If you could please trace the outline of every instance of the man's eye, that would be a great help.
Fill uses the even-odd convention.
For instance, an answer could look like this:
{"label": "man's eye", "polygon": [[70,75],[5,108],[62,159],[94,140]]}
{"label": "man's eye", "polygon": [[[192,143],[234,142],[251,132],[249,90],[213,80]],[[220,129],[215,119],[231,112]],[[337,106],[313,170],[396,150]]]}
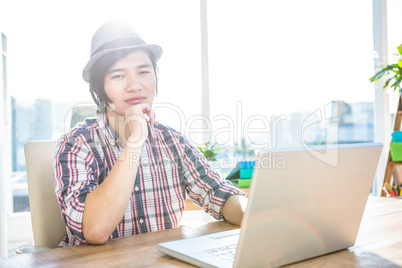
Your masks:
{"label": "man's eye", "polygon": [[151,72],[147,71],[143,71],[138,74],[142,75],[148,74]]}
{"label": "man's eye", "polygon": [[123,77],[123,75],[116,75],[112,76],[112,79],[118,79]]}

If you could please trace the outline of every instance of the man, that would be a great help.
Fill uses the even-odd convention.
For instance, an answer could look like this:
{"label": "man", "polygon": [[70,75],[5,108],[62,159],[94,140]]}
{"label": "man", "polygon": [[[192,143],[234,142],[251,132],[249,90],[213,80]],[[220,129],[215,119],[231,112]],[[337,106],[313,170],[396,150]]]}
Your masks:
{"label": "man", "polygon": [[55,188],[62,214],[67,226],[67,236],[59,246],[74,245],[83,243],[104,244],[107,239],[178,227],[184,209],[186,194],[194,202],[216,219],[225,219],[234,224],[240,224],[247,200],[243,193],[221,177],[216,171],[211,168],[201,152],[180,133],[155,121],[152,105],[157,89],[157,71],[156,63],[163,51],[158,45],[146,44],[138,34],[129,26],[123,22],[112,21],[101,26],[92,38],[91,57],[83,72],[84,81],[89,82],[91,95],[98,106],[97,118],[85,120],[60,138],[55,150]]}

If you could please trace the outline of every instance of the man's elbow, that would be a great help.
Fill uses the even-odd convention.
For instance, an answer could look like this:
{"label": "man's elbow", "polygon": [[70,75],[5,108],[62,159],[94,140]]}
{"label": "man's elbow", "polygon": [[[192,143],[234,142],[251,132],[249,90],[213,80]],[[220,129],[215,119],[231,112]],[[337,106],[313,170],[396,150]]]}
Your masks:
{"label": "man's elbow", "polygon": [[106,236],[103,232],[95,230],[86,230],[88,231],[83,231],[83,234],[84,238],[89,244],[102,245],[104,244],[109,240],[110,236],[106,234]]}
{"label": "man's elbow", "polygon": [[247,206],[247,201],[248,201],[247,197],[239,195],[231,195],[226,201],[224,205],[222,210],[224,218],[231,223],[237,225],[241,225],[243,215]]}

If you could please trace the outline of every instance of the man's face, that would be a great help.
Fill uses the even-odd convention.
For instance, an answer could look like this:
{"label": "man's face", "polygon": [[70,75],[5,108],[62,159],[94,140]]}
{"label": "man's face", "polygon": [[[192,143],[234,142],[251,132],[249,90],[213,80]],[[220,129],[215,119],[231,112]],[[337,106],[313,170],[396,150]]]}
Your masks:
{"label": "man's face", "polygon": [[143,103],[147,103],[152,104],[155,96],[156,84],[156,78],[152,63],[147,53],[142,50],[135,50],[112,65],[107,72],[104,79],[104,85],[105,93],[111,101],[107,110],[108,115],[119,115],[124,116],[125,110],[131,106]]}

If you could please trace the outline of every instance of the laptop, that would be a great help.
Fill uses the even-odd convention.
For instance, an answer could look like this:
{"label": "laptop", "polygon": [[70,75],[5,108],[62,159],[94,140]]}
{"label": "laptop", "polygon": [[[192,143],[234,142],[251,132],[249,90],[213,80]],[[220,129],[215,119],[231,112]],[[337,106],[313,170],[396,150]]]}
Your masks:
{"label": "laptop", "polygon": [[[249,199],[240,229],[233,230],[158,244],[158,250],[177,259],[202,267],[275,267],[300,261],[347,248],[354,245],[369,193],[371,188],[383,145],[376,143],[310,147],[295,149],[281,149],[261,152],[256,160],[249,192]],[[223,249],[223,254],[219,253]]]}

